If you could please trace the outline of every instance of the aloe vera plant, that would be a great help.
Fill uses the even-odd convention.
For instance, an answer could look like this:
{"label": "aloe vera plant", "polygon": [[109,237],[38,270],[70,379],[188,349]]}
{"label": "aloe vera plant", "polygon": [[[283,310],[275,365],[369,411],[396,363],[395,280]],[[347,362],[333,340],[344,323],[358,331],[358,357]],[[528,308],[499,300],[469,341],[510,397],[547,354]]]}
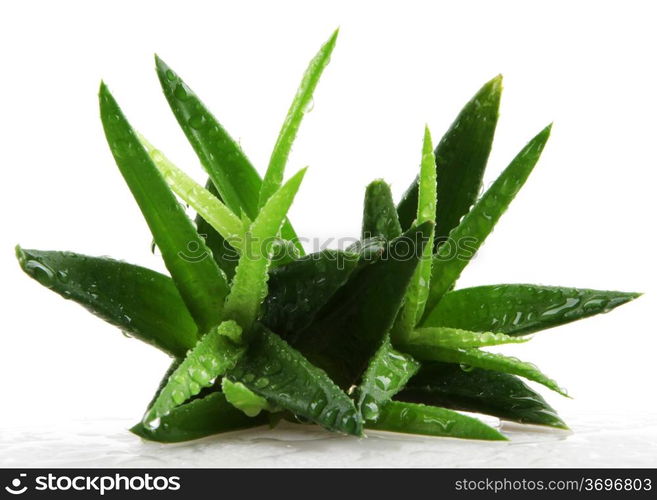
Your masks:
{"label": "aloe vera plant", "polygon": [[[551,126],[542,129],[520,152],[484,194],[477,198],[493,141],[502,89],[501,75],[490,80],[468,102],[434,150],[429,129],[425,128],[417,177],[397,205],[386,182],[377,179],[366,188],[361,241],[345,250],[327,250],[307,255],[286,215],[306,173],[304,168],[284,182],[285,167],[295,137],[336,44],[337,30],[311,60],[282,126],[263,178],[234,140],[177,73],[156,55],[156,70],[167,102],[209,177],[204,186],[197,183],[132,127],[105,83],[100,86],[100,116],[111,152],[160,250],[169,275],[105,257],[92,257],[69,252],[16,249],[19,265],[34,280],[173,358],[140,422],[130,430],[140,437],[161,442],[177,442],[287,420],[356,436],[375,430],[486,440],[506,440],[501,432],[462,411],[486,414],[521,423],[567,428],[555,410],[522,379],[533,381],[565,396],[565,390],[531,363],[486,350],[493,345],[528,342],[529,334],[604,312],[634,299],[640,294],[524,284],[504,284],[455,289],[458,278],[532,172],[549,137]],[[184,251],[192,244],[203,253],[200,259],[188,260]],[[181,207],[183,201],[199,214],[192,222]]]}

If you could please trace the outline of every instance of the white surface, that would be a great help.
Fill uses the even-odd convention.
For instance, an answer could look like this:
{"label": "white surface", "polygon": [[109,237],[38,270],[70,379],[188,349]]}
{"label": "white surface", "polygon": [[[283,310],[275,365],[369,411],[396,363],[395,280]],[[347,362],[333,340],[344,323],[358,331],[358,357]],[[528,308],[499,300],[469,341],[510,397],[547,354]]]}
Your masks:
{"label": "white surface", "polygon": [[509,442],[486,442],[404,435],[369,431],[367,439],[358,439],[329,433],[317,428],[285,423],[273,431],[265,427],[218,436],[187,443],[168,445],[146,442],[123,430],[134,422],[123,420],[81,421],[59,426],[45,425],[39,428],[14,428],[5,433],[0,455],[0,467],[219,467],[480,467],[503,468],[532,467],[655,467],[657,463],[657,432],[656,415],[635,415],[629,419],[617,413],[577,415],[570,423],[575,433],[504,423],[500,429],[513,440]]}
{"label": "white surface", "polygon": [[[364,187],[372,178],[385,177],[399,197],[417,172],[424,123],[438,139],[461,107],[482,83],[501,71],[506,80],[497,135],[486,178],[487,185],[535,132],[554,119],[553,135],[535,172],[462,278],[459,286],[505,282],[525,282],[647,292],[644,297],[609,314],[540,334],[528,344],[499,349],[535,363],[572,392],[578,406],[547,393],[550,403],[599,435],[617,437],[616,446],[643,445],[643,428],[656,422],[651,416],[637,423],[635,415],[655,415],[654,358],[657,348],[654,315],[657,308],[655,270],[655,160],[657,67],[653,64],[656,41],[654,2],[429,2],[278,2],[111,1],[3,2],[0,7],[0,43],[3,68],[0,80],[0,164],[3,170],[0,243],[2,334],[0,373],[2,442],[15,425],[26,425],[32,435],[64,448],[71,434],[52,432],[51,422],[138,418],[167,365],[167,360],[149,347],[127,339],[74,304],[66,302],[23,275],[13,257],[13,245],[112,256],[162,270],[160,260],[149,253],[150,236],[104,142],[95,99],[100,78],[105,79],[135,126],[199,181],[205,177],[161,95],[151,56],[157,50],[191,85],[242,145],[261,173],[306,63],[335,27],[342,26],[337,48],[316,93],[314,109],[303,122],[287,172],[311,165],[291,215],[298,232],[305,237],[356,236]],[[133,457],[147,450],[119,430],[122,424],[96,428],[87,439],[118,449]],[[527,446],[531,450],[583,443],[579,452],[563,455],[580,464],[589,444],[593,454],[603,452],[578,432],[570,439]],[[378,453],[398,442],[371,439],[348,447],[350,453]],[[525,445],[485,445],[500,461]],[[578,417],[602,406],[618,413],[591,421]],[[422,439],[401,442],[438,449],[444,445]],[[455,453],[479,445],[449,442]],[[232,438],[232,452],[241,457],[241,438]],[[342,437],[325,441],[329,448],[342,446]],[[285,450],[286,444],[270,444],[274,454]],[[184,449],[194,463],[196,445]]]}

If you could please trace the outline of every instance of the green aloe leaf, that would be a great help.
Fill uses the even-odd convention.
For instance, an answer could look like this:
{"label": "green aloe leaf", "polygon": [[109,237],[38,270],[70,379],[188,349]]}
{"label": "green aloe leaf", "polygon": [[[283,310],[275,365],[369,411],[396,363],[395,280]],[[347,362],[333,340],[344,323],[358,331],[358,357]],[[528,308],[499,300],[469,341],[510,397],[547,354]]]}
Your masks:
{"label": "green aloe leaf", "polygon": [[382,408],[378,420],[367,423],[366,428],[376,430],[468,439],[489,440],[507,440],[507,438],[496,430],[475,418],[469,417],[447,409],[425,405],[392,401],[387,404]]}
{"label": "green aloe leaf", "polygon": [[380,408],[390,401],[393,396],[403,389],[407,382],[420,369],[420,364],[410,356],[397,351],[393,349],[389,339],[386,339],[383,344],[376,352],[363,376],[362,381],[358,388],[358,406],[365,421],[376,420],[380,414]]}
{"label": "green aloe leaf", "polygon": [[230,292],[226,300],[225,311],[225,319],[235,320],[247,333],[258,315],[261,305],[267,294],[268,272],[272,257],[272,244],[278,234],[285,219],[286,213],[291,205],[306,172],[304,168],[287,181],[267,202],[249,228],[231,286]]}
{"label": "green aloe leaf", "polygon": [[239,249],[243,241],[244,225],[242,219],[236,215],[213,194],[195,181],[183,171],[173,164],[161,151],[157,149],[141,135],[140,140],[148,153],[151,159],[162,175],[171,189],[184,201],[189,205],[225,239],[232,245]]}
{"label": "green aloe leaf", "polygon": [[[189,220],[145,150],[108,89],[103,82],[99,91],[101,119],[110,148],[120,170],[148,224],[166,265],[185,303],[202,332],[217,324],[221,317],[222,305],[228,291],[228,286],[225,277],[212,258],[207,258],[208,252],[205,243]],[[202,254],[201,259],[190,259],[185,252],[192,246]]]}
{"label": "green aloe leaf", "polygon": [[446,293],[436,307],[429,311],[422,325],[426,326],[459,328],[477,331],[493,331],[511,335],[524,335],[609,311],[638,297],[640,293],[632,293],[522,284],[510,284],[506,285],[491,285],[462,289]]}
{"label": "green aloe leaf", "polygon": [[16,253],[20,266],[29,276],[66,299],[70,299],[84,306],[87,310],[130,335],[154,346],[174,357],[184,356],[185,352],[196,343],[197,328],[172,280],[168,277],[151,270],[104,257],[94,257],[68,252],[30,250],[17,247]]}
{"label": "green aloe leaf", "polygon": [[324,371],[310,363],[301,353],[291,347],[277,335],[261,327],[254,337],[246,353],[237,365],[228,375],[230,379],[239,381],[255,393],[264,398],[270,403],[288,410],[299,416],[310,420],[328,429],[354,435],[362,435],[362,423],[360,415],[349,396],[336,386]]}
{"label": "green aloe leaf", "polygon": [[460,223],[449,235],[450,243],[441,245],[434,257],[432,269],[431,286],[426,306],[427,311],[433,309],[445,293],[450,290],[471,258],[484,241],[523,185],[536,164],[549,137],[551,125],[544,129],[525,146]]}
{"label": "green aloe leaf", "polygon": [[516,376],[501,372],[461,366],[457,364],[434,362],[424,363],[418,373],[406,385],[403,391],[397,394],[396,399],[403,401],[439,406],[457,410],[489,414],[509,421],[567,429],[566,425],[542,396],[530,388]]}
{"label": "green aloe leaf", "polygon": [[[254,220],[258,213],[258,200],[262,182],[259,175],[242,150],[184,81],[159,57],[155,56],[157,73],[165,96],[175,117],[219,193],[223,202],[236,214],[245,213],[248,218]],[[287,240],[294,241],[302,255],[303,249],[290,223],[286,221],[282,229],[282,237]]]}
{"label": "green aloe leaf", "polygon": [[240,382],[234,382],[225,377],[222,381],[222,391],[225,396],[227,401],[250,417],[255,417],[262,411],[275,411],[276,408],[269,404],[266,399],[256,394]]}
{"label": "green aloe leaf", "polygon": [[[451,230],[458,225],[461,218],[468,212],[478,196],[482,183],[482,179],[491,148],[497,122],[502,86],[502,79],[501,75],[487,82],[463,108],[436,148],[435,153],[439,207],[435,218],[436,222],[435,238],[438,245],[448,237]],[[400,221],[403,229],[409,228],[416,216],[418,201],[418,180],[416,179],[399,203],[398,210]]]}
{"label": "green aloe leaf", "polygon": [[[392,334],[395,342],[403,341],[409,337],[424,311],[425,304],[428,298],[431,275],[433,246],[427,245],[406,293],[404,304],[397,318]],[[425,127],[422,152],[419,188],[419,195],[416,224],[434,220],[436,213],[436,174],[434,163],[433,147],[429,128]],[[435,240],[433,231],[430,235],[430,241]]]}
{"label": "green aloe leaf", "polygon": [[415,329],[407,341],[416,345],[425,345],[431,347],[435,346],[456,349],[478,347],[492,346],[513,343],[520,343],[525,342],[529,339],[518,338],[503,334],[490,332],[477,332],[446,327],[426,327]]}
{"label": "green aloe leaf", "polygon": [[358,264],[359,254],[330,250],[310,254],[286,265],[271,270],[269,274],[268,294],[263,304],[260,321],[273,331],[286,338],[300,331],[311,323],[318,312],[345,283]]}
{"label": "green aloe leaf", "polygon": [[140,422],[129,430],[135,434],[145,439],[165,443],[173,443],[193,440],[212,435],[254,427],[266,424],[268,419],[264,416],[250,418],[227,402],[225,396],[220,392],[214,392],[204,397],[196,399],[172,409],[170,413],[160,418],[159,425],[153,428],[147,426]]}
{"label": "green aloe leaf", "polygon": [[195,347],[188,352],[184,360],[173,370],[166,383],[159,391],[153,403],[147,411],[142,420],[143,424],[150,429],[158,428],[162,418],[194,396],[200,393],[202,389],[212,386],[217,378],[233,368],[246,349],[234,342],[241,337],[241,328],[233,321],[224,321],[218,326],[212,329],[199,340]]}
{"label": "green aloe leaf", "polygon": [[423,361],[439,361],[453,363],[459,363],[467,367],[487,369],[517,375],[539,383],[563,395],[568,396],[565,390],[560,387],[556,382],[545,375],[534,365],[514,358],[473,348],[467,349],[453,349],[422,344],[409,343],[399,347],[403,352],[408,352],[416,358]]}
{"label": "green aloe leaf", "polygon": [[391,240],[401,235],[402,233],[392,195],[389,185],[382,180],[375,180],[367,186],[365,195],[362,230],[362,240],[366,239],[380,237],[386,240]]}
{"label": "green aloe leaf", "polygon": [[312,96],[322,74],[328,64],[338,36],[338,30],[335,30],[331,37],[320,49],[308,66],[280,131],[270,158],[269,164],[262,183],[259,194],[259,207],[263,207],[267,201],[280,187],[283,181],[284,171],[292,146],[303,118],[312,103]]}
{"label": "green aloe leaf", "polygon": [[422,255],[424,246],[428,243],[433,224],[428,222],[410,230],[387,244],[382,254],[375,253],[378,259],[359,269],[320,312],[314,322],[301,332],[294,346],[313,362],[325,370],[345,390],[358,381],[377,349],[383,344],[401,305],[408,285]]}
{"label": "green aloe leaf", "polygon": [[[205,239],[206,245],[211,251],[214,259],[226,275],[229,281],[232,280],[239,257],[239,252],[232,247],[202,216],[197,214],[195,221],[198,233]],[[210,193],[221,200],[219,193],[211,180],[207,180],[205,187]]]}

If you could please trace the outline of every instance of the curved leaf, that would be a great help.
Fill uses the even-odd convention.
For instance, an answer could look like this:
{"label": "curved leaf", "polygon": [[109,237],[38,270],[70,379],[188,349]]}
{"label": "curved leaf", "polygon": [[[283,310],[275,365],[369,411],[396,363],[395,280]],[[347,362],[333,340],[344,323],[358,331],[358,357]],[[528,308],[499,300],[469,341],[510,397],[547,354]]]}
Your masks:
{"label": "curved leaf", "polygon": [[234,342],[241,336],[241,328],[234,321],[225,321],[208,332],[187,355],[180,365],[175,369],[155,399],[143,418],[142,423],[151,430],[158,427],[162,417],[166,416],[175,408],[181,405],[194,396],[200,393],[201,389],[212,386],[216,378],[224,374],[235,365],[244,352],[244,348]]}
{"label": "curved leaf", "polygon": [[[262,182],[257,172],[239,146],[230,136],[195,94],[175,72],[161,59],[156,55],[156,70],[165,96],[179,124],[220,194],[223,202],[237,215],[244,213],[252,220],[257,216],[259,192]],[[282,229],[282,237],[287,240],[294,241],[302,255],[303,249],[290,223],[286,220]]]}
{"label": "curved leaf", "polygon": [[158,426],[151,428],[140,422],[129,430],[135,434],[145,439],[165,443],[174,443],[192,440],[216,434],[250,428],[266,424],[268,419],[264,416],[250,418],[227,402],[225,396],[220,392],[214,392],[204,397],[193,400],[175,408],[165,416],[161,417]]}
{"label": "curved leaf", "polygon": [[290,206],[305,174],[306,169],[302,169],[280,188],[268,201],[250,226],[243,245],[243,250],[240,257],[226,302],[224,311],[225,319],[235,320],[245,331],[249,331],[258,314],[261,305],[267,294],[268,269],[271,263],[272,253],[272,244],[280,230]]}
{"label": "curved leaf", "polygon": [[310,420],[328,429],[354,435],[362,435],[362,420],[352,401],[328,376],[324,371],[310,363],[303,355],[291,347],[277,335],[261,327],[254,337],[246,353],[234,369],[227,376],[242,383],[252,391],[272,403]]}
{"label": "curved leaf", "polygon": [[507,420],[523,423],[568,429],[566,425],[559,417],[554,409],[544,400],[542,396],[530,388],[517,377],[506,373],[462,366],[450,363],[430,362],[424,364],[418,373],[407,383],[405,388],[395,396],[398,400],[444,407],[458,410],[488,414]]}
{"label": "curved leaf", "polygon": [[504,333],[508,335],[524,335],[609,311],[638,297],[640,293],[632,293],[522,284],[480,286],[453,291],[446,293],[436,307],[429,311],[422,325],[427,326],[460,328],[477,331],[492,331]]}
{"label": "curved leaf", "polygon": [[382,408],[379,419],[366,425],[368,429],[415,434],[469,439],[490,440],[507,440],[507,438],[493,428],[475,418],[469,417],[447,409],[424,405],[391,401]]}
{"label": "curved leaf", "polygon": [[[438,211],[435,218],[436,222],[435,238],[437,245],[446,240],[451,230],[458,225],[461,218],[468,212],[478,196],[491,147],[497,122],[502,86],[502,76],[498,75],[484,85],[464,107],[441,140],[435,151],[437,182]],[[398,205],[399,218],[403,229],[409,228],[416,216],[418,204],[418,181],[416,178]]]}
{"label": "curved leaf", "polygon": [[[228,285],[223,274],[212,258],[206,258],[209,254],[204,241],[198,234],[145,150],[108,89],[103,82],[99,91],[101,119],[110,148],[120,170],[148,224],[165,263],[186,305],[202,332],[217,324],[221,317],[222,305],[228,291]],[[186,253],[191,248],[195,249],[195,259]]]}
{"label": "curved leaf", "polygon": [[419,346],[421,345],[443,347],[456,349],[499,345],[513,343],[519,343],[526,342],[528,339],[517,338],[502,334],[490,332],[476,332],[452,328],[442,327],[427,327],[423,328],[418,328],[414,330],[407,341]]}
{"label": "curved leaf", "polygon": [[302,120],[312,102],[312,96],[323,71],[330,61],[330,56],[334,48],[339,30],[335,30],[331,37],[320,49],[307,68],[281,129],[270,158],[269,164],[262,183],[259,194],[259,207],[263,207],[267,201],[280,187],[283,181],[284,171],[291,148]]}
{"label": "curved leaf", "polygon": [[450,243],[441,245],[434,257],[432,268],[431,285],[425,310],[432,310],[448,290],[452,287],[471,258],[484,241],[523,185],[536,164],[549,137],[551,125],[544,129],[527,144],[502,173],[460,223],[449,235]]}
{"label": "curved leaf", "polygon": [[38,282],[65,298],[79,303],[89,311],[132,336],[150,344],[175,357],[184,356],[185,352],[196,343],[197,328],[171,278],[142,267],[103,257],[93,257],[67,252],[31,250],[16,247],[16,254],[22,269]]}
{"label": "curved leaf", "polygon": [[514,358],[476,349],[454,349],[410,343],[403,346],[402,350],[423,361],[439,361],[453,363],[459,363],[468,367],[472,367],[498,371],[520,376],[539,383],[567,397],[566,391],[558,386],[556,382],[545,375],[534,365]]}

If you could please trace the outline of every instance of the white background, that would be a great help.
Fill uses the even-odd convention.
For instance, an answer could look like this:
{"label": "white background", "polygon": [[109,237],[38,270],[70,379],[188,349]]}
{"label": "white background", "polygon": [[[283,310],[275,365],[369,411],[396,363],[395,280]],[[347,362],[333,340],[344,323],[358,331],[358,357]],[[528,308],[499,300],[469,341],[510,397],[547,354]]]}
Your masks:
{"label": "white background", "polygon": [[2,307],[0,382],[1,396],[0,429],[32,422],[37,426],[72,419],[139,418],[168,361],[164,355],[131,339],[26,277],[15,262],[13,247],[18,243],[27,248],[72,250],[93,255],[108,255],[162,270],[162,265],[150,252],[150,235],[105,145],[97,108],[97,88],[103,77],[135,127],[201,182],[205,177],[159,89],[152,56],[157,51],[191,86],[242,146],[261,173],[306,63],[337,25],[342,27],[334,55],[316,92],[314,110],[306,116],[288,165],[288,174],[305,165],[311,166],[290,215],[300,235],[310,237],[357,236],[364,188],[373,178],[385,177],[398,198],[417,172],[423,126],[428,123],[437,141],[465,102],[487,80],[501,72],[505,79],[500,122],[485,181],[488,185],[528,139],[553,120],[553,135],[535,171],[458,285],[524,282],[646,292],[645,296],[608,314],[538,334],[531,343],[502,350],[533,362],[571,391],[572,401],[547,393],[548,400],[567,415],[613,408],[622,415],[654,414],[655,350],[655,242],[656,32],[650,2],[285,2],[117,1],[107,2],[3,2],[0,11],[0,166],[2,173],[0,264]]}

